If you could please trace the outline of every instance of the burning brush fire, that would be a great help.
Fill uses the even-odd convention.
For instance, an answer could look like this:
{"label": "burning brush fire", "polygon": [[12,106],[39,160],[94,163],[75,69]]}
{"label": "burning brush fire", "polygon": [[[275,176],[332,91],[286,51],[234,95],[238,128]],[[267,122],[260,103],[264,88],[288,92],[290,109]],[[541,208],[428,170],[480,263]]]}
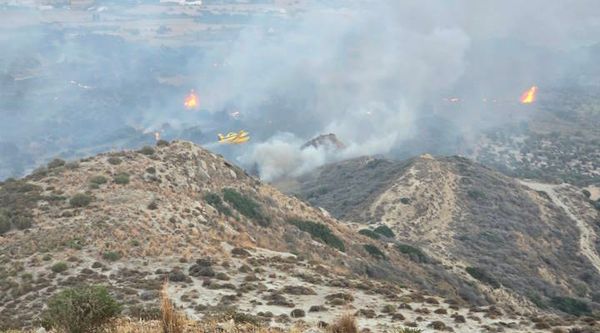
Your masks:
{"label": "burning brush fire", "polygon": [[530,104],[536,101],[536,97],[537,91],[538,90],[537,86],[532,86],[532,87],[523,93],[520,99],[520,102],[524,104]]}
{"label": "burning brush fire", "polygon": [[193,91],[195,90],[191,90],[189,94],[186,96],[184,104],[185,108],[189,110],[197,109],[199,105],[199,98],[195,92]]}

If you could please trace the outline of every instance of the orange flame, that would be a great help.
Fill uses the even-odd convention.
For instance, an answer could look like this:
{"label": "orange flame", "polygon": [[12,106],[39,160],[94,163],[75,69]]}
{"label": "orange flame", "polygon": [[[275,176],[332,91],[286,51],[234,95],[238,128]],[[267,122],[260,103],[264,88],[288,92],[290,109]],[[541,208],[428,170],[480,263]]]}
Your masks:
{"label": "orange flame", "polygon": [[523,93],[520,99],[520,102],[524,104],[528,104],[532,103],[536,101],[536,97],[537,91],[538,90],[537,86],[532,86],[532,87]]}
{"label": "orange flame", "polygon": [[187,95],[185,100],[184,105],[186,109],[190,110],[198,108],[199,103],[199,99],[194,90],[191,90],[189,94]]}

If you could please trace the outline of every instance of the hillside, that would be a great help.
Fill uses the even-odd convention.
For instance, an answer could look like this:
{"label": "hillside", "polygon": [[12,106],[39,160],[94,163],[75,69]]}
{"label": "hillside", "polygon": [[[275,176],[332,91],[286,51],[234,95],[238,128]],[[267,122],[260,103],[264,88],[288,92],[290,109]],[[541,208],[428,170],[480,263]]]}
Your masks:
{"label": "hillside", "polygon": [[543,332],[544,328],[557,327],[589,326],[594,320],[585,322],[499,303],[495,305],[459,296],[462,290],[478,296],[481,288],[463,279],[434,257],[409,256],[391,236],[384,242],[372,238],[295,198],[287,196],[249,176],[220,157],[188,142],[177,141],[139,150],[103,154],[76,162],[55,161],[24,179],[6,181],[0,185],[2,233],[0,240],[0,328],[38,327],[46,299],[62,289],[83,284],[105,284],[117,300],[124,306],[123,316],[146,319],[157,318],[159,290],[165,280],[169,280],[169,294],[189,318],[199,320],[230,311],[250,315],[253,321],[284,328],[301,319],[314,328],[320,322],[330,322],[343,313],[355,313],[361,326],[379,332],[391,327],[412,326],[430,331],[440,329],[461,332],[484,330],[515,332]]}
{"label": "hillside", "polygon": [[[295,180],[295,187],[291,192],[317,206],[322,207],[336,217],[369,229],[384,225],[394,232],[398,241],[408,244],[406,250],[419,257],[421,253],[441,262],[452,273],[464,281],[475,281],[484,292],[486,300],[460,288],[458,294],[475,302],[501,301],[518,307],[533,304],[543,309],[552,308],[579,314],[590,313],[598,308],[600,299],[596,292],[600,284],[600,267],[597,253],[598,213],[579,188],[568,185],[541,187],[533,183],[522,183],[464,158],[423,156],[402,162],[371,158],[361,158],[325,166],[310,174]],[[571,308],[564,303],[578,304]]]}

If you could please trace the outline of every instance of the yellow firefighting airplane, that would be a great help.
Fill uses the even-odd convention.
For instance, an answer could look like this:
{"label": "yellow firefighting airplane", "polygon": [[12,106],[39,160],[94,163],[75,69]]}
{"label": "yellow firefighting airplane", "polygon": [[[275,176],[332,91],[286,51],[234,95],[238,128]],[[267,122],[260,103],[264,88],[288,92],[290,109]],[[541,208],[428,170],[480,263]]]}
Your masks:
{"label": "yellow firefighting airplane", "polygon": [[233,132],[231,132],[224,136],[224,135],[219,133],[218,135],[219,143],[234,144],[240,144],[248,142],[250,140],[249,133],[243,130],[241,130],[237,133]]}

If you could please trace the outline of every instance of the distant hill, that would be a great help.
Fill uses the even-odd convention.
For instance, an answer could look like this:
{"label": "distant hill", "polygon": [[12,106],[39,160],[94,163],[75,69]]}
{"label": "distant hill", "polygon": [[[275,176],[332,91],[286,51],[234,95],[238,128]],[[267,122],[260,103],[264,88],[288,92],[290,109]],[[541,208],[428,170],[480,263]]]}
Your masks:
{"label": "distant hill", "polygon": [[[590,306],[590,312],[598,308],[600,299],[596,291],[600,285],[600,265],[598,260],[598,212],[579,188],[568,185],[525,184],[464,158],[423,156],[400,162],[383,159],[365,157],[327,165],[307,175],[294,179],[294,186],[286,189],[316,206],[322,207],[339,219],[373,228],[383,225],[389,227],[396,235],[397,240],[413,245],[463,279],[475,278],[487,286],[488,296],[509,303],[525,301],[536,303],[540,308],[552,307],[564,309],[561,302],[571,298],[580,300]],[[460,295],[469,298],[468,292],[459,290]],[[512,297],[507,297],[506,291],[510,291]]]}

